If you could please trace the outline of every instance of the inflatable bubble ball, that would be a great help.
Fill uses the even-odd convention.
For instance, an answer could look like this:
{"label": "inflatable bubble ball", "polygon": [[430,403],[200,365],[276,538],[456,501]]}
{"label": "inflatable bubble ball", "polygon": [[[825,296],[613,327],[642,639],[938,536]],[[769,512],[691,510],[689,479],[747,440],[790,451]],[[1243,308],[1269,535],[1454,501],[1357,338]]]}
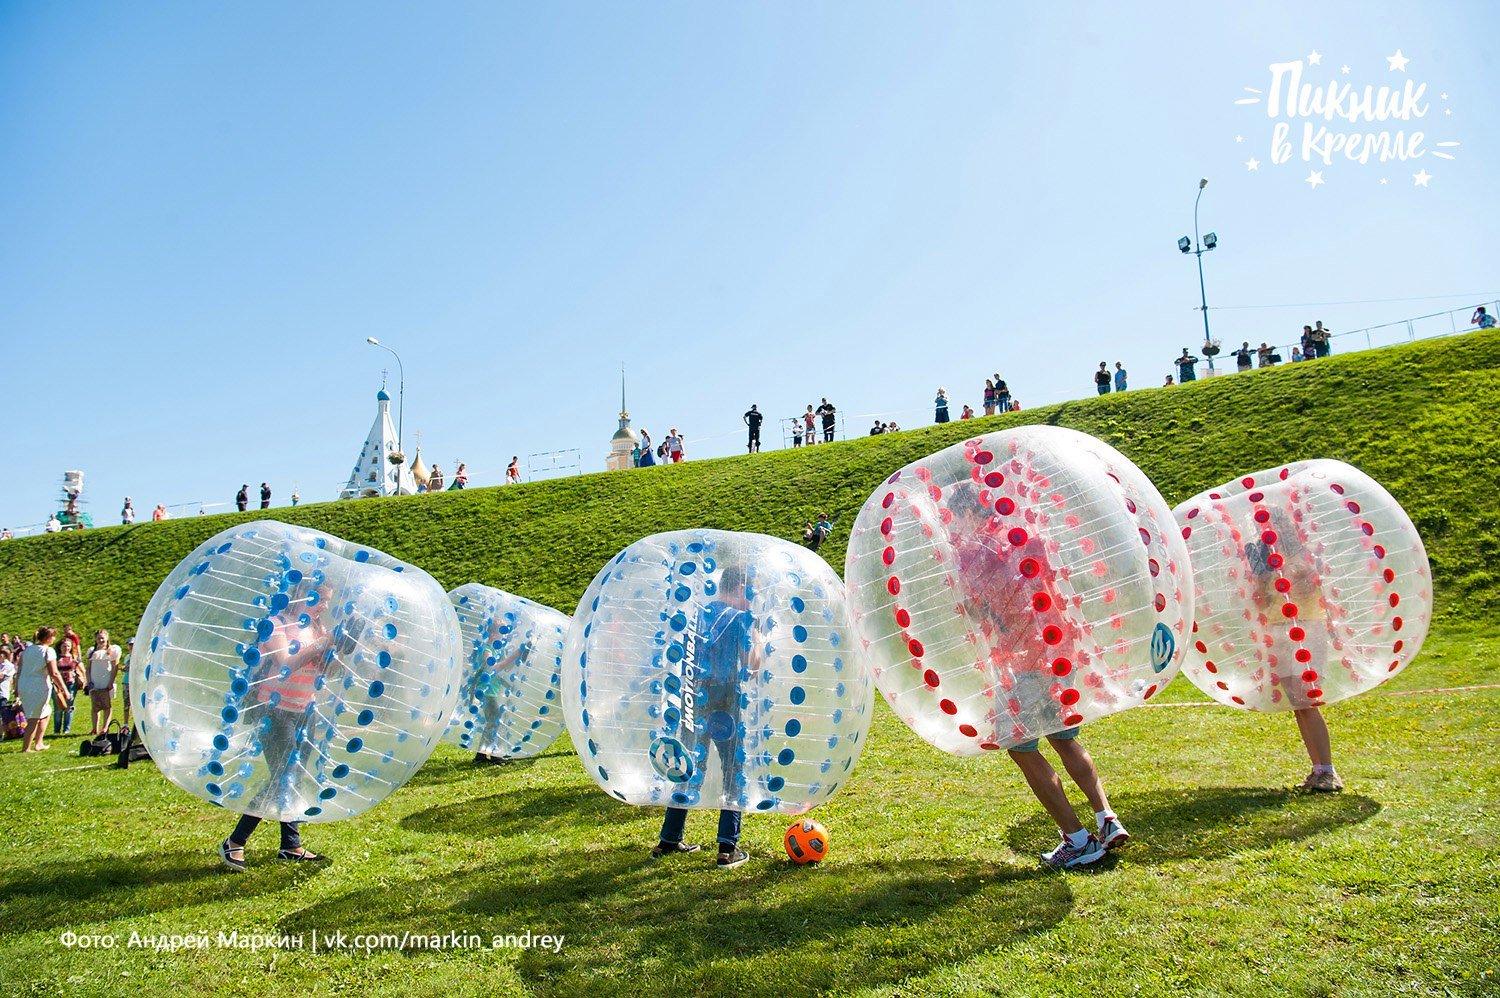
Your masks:
{"label": "inflatable bubble ball", "polygon": [[1422,539],[1400,505],[1378,483],[1350,465],[1331,460],[1310,460],[1248,475],[1188,500],[1175,510],[1193,565],[1196,617],[1184,672],[1199,689],[1225,705],[1263,711],[1283,711],[1331,704],[1373,688],[1403,669],[1419,652],[1432,614],[1432,579]]}
{"label": "inflatable bubble ball", "polygon": [[263,520],[231,527],[202,544],[167,576],[150,603],[138,631],[130,678],[139,726],[156,765],[174,784],[224,809],[284,821],[327,821],[361,814],[405,783],[429,757],[453,712],[459,687],[458,621],[444,591],[427,573],[382,553],[311,529]]}
{"label": "inflatable bubble ball", "polygon": [[1164,688],[1179,668],[1192,612],[1192,589],[1185,547],[1164,499],[1139,469],[1107,444],[1079,432],[1048,426],[1028,426],[973,438],[914,462],[889,477],[868,499],[851,530],[845,571],[854,626],[865,644],[875,682],[897,715],[931,745],[955,755],[970,755],[1011,747],[1140,704]]}
{"label": "inflatable bubble ball", "polygon": [[490,587],[471,583],[450,591],[449,598],[456,611],[462,639],[461,650],[462,680],[458,703],[444,739],[460,747],[496,759],[516,759],[534,756],[549,748],[564,728],[561,688],[561,660],[570,618],[554,609]]}
{"label": "inflatable bubble ball", "polygon": [[807,549],[767,536],[705,529],[657,534],[631,544],[599,572],[582,599],[569,631],[563,662],[563,691],[569,731],[584,767],[607,793],[633,804],[801,814],[829,798],[851,777],[871,721],[873,688],[849,628],[843,586],[831,567]]}

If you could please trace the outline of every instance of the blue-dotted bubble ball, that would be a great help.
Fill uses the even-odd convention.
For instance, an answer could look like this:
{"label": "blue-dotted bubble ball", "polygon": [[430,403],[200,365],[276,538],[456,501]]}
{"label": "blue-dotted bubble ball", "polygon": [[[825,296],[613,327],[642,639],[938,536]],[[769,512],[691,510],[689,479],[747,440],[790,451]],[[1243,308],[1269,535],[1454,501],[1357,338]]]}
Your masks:
{"label": "blue-dotted bubble ball", "polygon": [[461,691],[444,739],[462,748],[497,759],[517,759],[535,756],[550,746],[564,729],[560,666],[570,618],[557,610],[488,586],[472,583],[453,590],[448,594],[457,614],[461,635]]}
{"label": "blue-dotted bubble ball", "polygon": [[800,814],[828,799],[849,780],[863,748],[871,719],[873,686],[849,623],[844,588],[834,571],[810,550],[764,535],[702,529],[655,534],[628,546],[600,571],[585,594],[571,623],[563,658],[563,692],[569,732],[585,769],[607,793],[632,804]]}
{"label": "blue-dotted bubble ball", "polygon": [[381,552],[310,529],[267,520],[233,526],[200,545],[170,573],[155,594],[140,625],[130,672],[137,723],[158,769],[181,788],[227,810],[283,821],[327,821],[361,814],[405,783],[429,757],[453,713],[460,687],[459,622],[445,592],[427,573]]}

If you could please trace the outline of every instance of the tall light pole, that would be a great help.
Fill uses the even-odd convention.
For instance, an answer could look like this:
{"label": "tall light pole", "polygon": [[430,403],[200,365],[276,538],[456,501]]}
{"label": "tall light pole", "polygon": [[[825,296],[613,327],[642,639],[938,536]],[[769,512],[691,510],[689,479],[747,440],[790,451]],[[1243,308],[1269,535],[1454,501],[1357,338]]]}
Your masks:
{"label": "tall light pole", "polygon": [[1204,350],[1210,372],[1214,370],[1213,357],[1217,351],[1213,348],[1208,319],[1202,259],[1202,254],[1217,247],[1217,234],[1211,231],[1204,239],[1199,237],[1198,212],[1202,194],[1208,183],[1206,178],[1200,180],[1194,208],[1194,241],[1190,241],[1186,236],[1180,238],[1178,244],[1180,252],[1185,254],[1191,252],[1196,256],[1200,280],[1200,298],[1204,329]]}
{"label": "tall light pole", "polygon": [[[399,353],[392,348],[382,343],[376,337],[367,337],[366,343],[389,352],[396,359],[398,366],[398,422],[397,447],[404,463],[404,369]],[[402,462],[397,462],[396,495],[401,495],[400,471]]]}

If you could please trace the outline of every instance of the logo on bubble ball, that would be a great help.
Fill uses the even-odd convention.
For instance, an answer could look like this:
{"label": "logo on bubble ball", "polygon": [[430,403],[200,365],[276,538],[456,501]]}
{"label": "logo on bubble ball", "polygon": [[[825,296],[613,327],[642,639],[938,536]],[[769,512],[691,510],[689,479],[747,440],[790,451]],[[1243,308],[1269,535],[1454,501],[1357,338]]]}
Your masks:
{"label": "logo on bubble ball", "polygon": [[694,762],[686,748],[681,741],[674,737],[659,736],[652,741],[650,749],[650,759],[653,769],[662,777],[674,783],[685,783],[690,779],[694,771]]}
{"label": "logo on bubble ball", "polygon": [[1175,650],[1175,638],[1170,629],[1165,623],[1158,622],[1152,634],[1150,650],[1152,667],[1156,673],[1162,672],[1172,660]]}

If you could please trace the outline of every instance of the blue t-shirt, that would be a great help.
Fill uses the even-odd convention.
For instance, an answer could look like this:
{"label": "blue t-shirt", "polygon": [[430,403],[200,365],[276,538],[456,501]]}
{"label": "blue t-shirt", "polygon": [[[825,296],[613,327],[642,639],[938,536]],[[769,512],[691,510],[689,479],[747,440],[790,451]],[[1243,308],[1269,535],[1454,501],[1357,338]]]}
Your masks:
{"label": "blue t-shirt", "polygon": [[1127,386],[1127,374],[1125,370],[1121,369],[1117,369],[1114,374],[1114,382],[1116,390],[1125,390]]}

